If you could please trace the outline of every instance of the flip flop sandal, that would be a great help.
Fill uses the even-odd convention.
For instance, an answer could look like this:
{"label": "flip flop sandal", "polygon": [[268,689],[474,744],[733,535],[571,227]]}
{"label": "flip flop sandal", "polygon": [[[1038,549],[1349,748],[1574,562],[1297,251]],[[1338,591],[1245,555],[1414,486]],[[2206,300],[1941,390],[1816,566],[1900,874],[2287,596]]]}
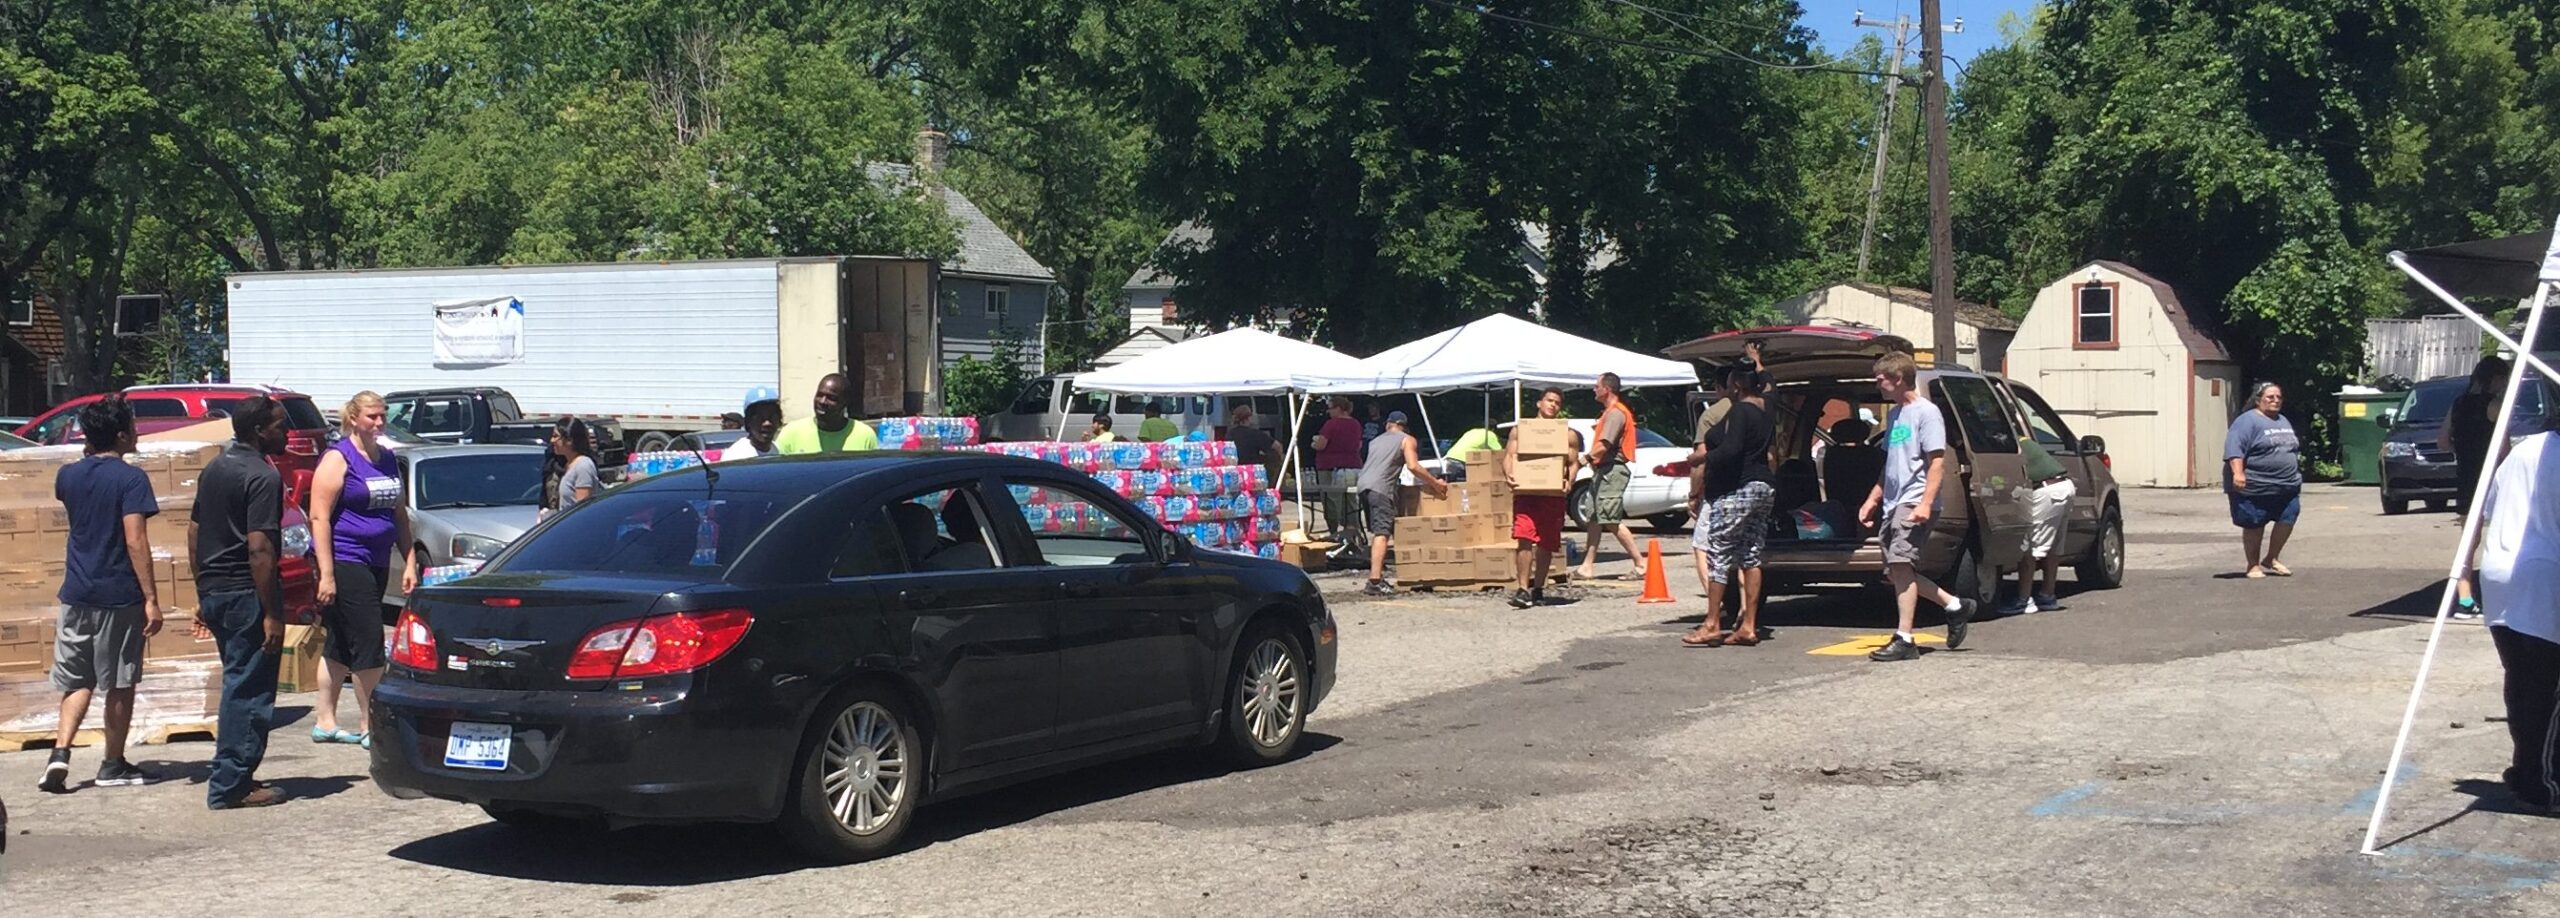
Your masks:
{"label": "flip flop sandal", "polygon": [[2261,570],[2252,568],[2245,575],[2246,579],[2263,579],[2268,575]]}
{"label": "flip flop sandal", "polygon": [[1751,633],[1737,631],[1726,637],[1726,644],[1730,646],[1755,646],[1762,641],[1762,637]]}
{"label": "flip flop sandal", "polygon": [[2293,572],[2287,567],[2279,563],[2270,562],[2266,567],[2266,572],[2277,577],[2289,577],[2293,576]]}
{"label": "flip flop sandal", "polygon": [[1711,648],[1724,646],[1731,635],[1723,632],[1719,632],[1703,640],[1694,639],[1694,634],[1682,636],[1680,642],[1684,647],[1699,648]]}
{"label": "flip flop sandal", "polygon": [[361,744],[365,738],[361,735],[342,730],[326,731],[314,726],[310,735],[313,742],[317,744]]}

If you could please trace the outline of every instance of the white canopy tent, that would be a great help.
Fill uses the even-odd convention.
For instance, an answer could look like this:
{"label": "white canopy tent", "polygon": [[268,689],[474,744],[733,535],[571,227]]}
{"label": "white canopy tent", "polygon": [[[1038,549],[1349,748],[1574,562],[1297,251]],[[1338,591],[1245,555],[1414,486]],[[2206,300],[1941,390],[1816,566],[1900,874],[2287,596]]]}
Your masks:
{"label": "white canopy tent", "polygon": [[[2464,317],[2478,325],[2515,356],[2490,443],[2505,444],[2517,394],[2530,367],[2548,380],[2560,381],[2560,372],[2463,301],[2463,297],[2502,298],[2531,297],[2522,332],[2524,341],[2539,341],[2546,310],[2560,284],[2560,220],[2550,232],[2447,245],[2387,256],[2389,263]],[[2476,487],[2443,592],[2360,851],[2379,855],[2376,845],[2440,640],[2454,601],[2454,582],[2463,576],[2480,532],[2491,476],[2484,473]]]}
{"label": "white canopy tent", "polygon": [[[1296,486],[1300,529],[1307,525],[1300,452],[1306,394],[1313,386],[1362,372],[1361,361],[1337,351],[1247,326],[1180,342],[1117,365],[1077,377],[1078,389],[1123,394],[1158,395],[1283,395],[1289,408],[1289,444],[1283,463]],[[1064,439],[1064,418],[1057,436]]]}
{"label": "white canopy tent", "polygon": [[[1522,386],[1589,386],[1604,372],[1616,373],[1625,387],[1694,386],[1699,380],[1691,364],[1617,348],[1505,314],[1497,314],[1384,351],[1360,362],[1359,372],[1320,383],[1312,391],[1318,395],[1428,393],[1465,389],[1487,389],[1508,385],[1513,391],[1515,420],[1522,416]],[[1425,435],[1436,440],[1427,410],[1424,414]]]}

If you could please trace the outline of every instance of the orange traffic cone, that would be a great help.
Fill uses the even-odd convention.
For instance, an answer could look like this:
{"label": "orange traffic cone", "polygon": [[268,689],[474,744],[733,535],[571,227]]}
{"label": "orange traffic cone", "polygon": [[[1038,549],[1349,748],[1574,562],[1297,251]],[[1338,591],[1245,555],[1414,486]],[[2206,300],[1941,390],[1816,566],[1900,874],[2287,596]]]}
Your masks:
{"label": "orange traffic cone", "polygon": [[1646,580],[1643,593],[1637,602],[1646,604],[1655,603],[1672,603],[1677,601],[1668,588],[1663,565],[1663,558],[1658,538],[1649,541]]}

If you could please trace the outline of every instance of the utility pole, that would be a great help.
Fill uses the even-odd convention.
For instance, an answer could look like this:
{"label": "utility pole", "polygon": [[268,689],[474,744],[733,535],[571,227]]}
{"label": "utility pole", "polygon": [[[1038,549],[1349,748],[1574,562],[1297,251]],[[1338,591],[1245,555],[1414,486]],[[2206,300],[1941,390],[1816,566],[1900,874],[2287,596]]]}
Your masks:
{"label": "utility pole", "polygon": [[1873,237],[1879,217],[1898,89],[1902,82],[1901,70],[1915,26],[1908,16],[1899,16],[1892,22],[1869,20],[1860,9],[1854,14],[1853,25],[1863,28],[1890,28],[1893,33],[1892,52],[1888,60],[1883,107],[1875,142],[1875,154],[1870,188],[1867,197],[1867,210],[1856,261],[1855,280],[1867,281]]}
{"label": "utility pole", "polygon": [[[1952,224],[1946,106],[1947,102],[1943,33],[1940,24],[1940,0],[1920,0],[1924,66],[1922,107],[1925,120],[1934,333],[1933,358],[1941,364],[1953,365],[1959,357],[1955,325],[1955,302],[1952,251]],[[1963,24],[1958,19],[1953,30],[1960,30]]]}

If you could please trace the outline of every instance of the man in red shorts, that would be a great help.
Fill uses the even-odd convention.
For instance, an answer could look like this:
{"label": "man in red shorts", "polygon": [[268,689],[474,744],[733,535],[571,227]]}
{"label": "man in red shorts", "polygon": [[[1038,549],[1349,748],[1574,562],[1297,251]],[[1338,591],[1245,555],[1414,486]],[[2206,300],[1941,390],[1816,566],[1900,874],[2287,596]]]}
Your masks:
{"label": "man in red shorts", "polygon": [[[1515,494],[1512,534],[1518,545],[1516,564],[1517,589],[1509,601],[1513,608],[1526,609],[1544,602],[1543,590],[1554,553],[1562,549],[1568,499],[1561,495]],[[1537,417],[1551,420],[1560,417],[1564,399],[1561,390],[1551,388],[1544,391],[1537,404]],[[1521,485],[1518,473],[1518,439],[1516,432],[1505,449],[1504,473],[1515,489]],[[1579,432],[1573,434],[1573,453],[1566,461],[1563,483],[1568,490],[1579,472],[1583,446]]]}

